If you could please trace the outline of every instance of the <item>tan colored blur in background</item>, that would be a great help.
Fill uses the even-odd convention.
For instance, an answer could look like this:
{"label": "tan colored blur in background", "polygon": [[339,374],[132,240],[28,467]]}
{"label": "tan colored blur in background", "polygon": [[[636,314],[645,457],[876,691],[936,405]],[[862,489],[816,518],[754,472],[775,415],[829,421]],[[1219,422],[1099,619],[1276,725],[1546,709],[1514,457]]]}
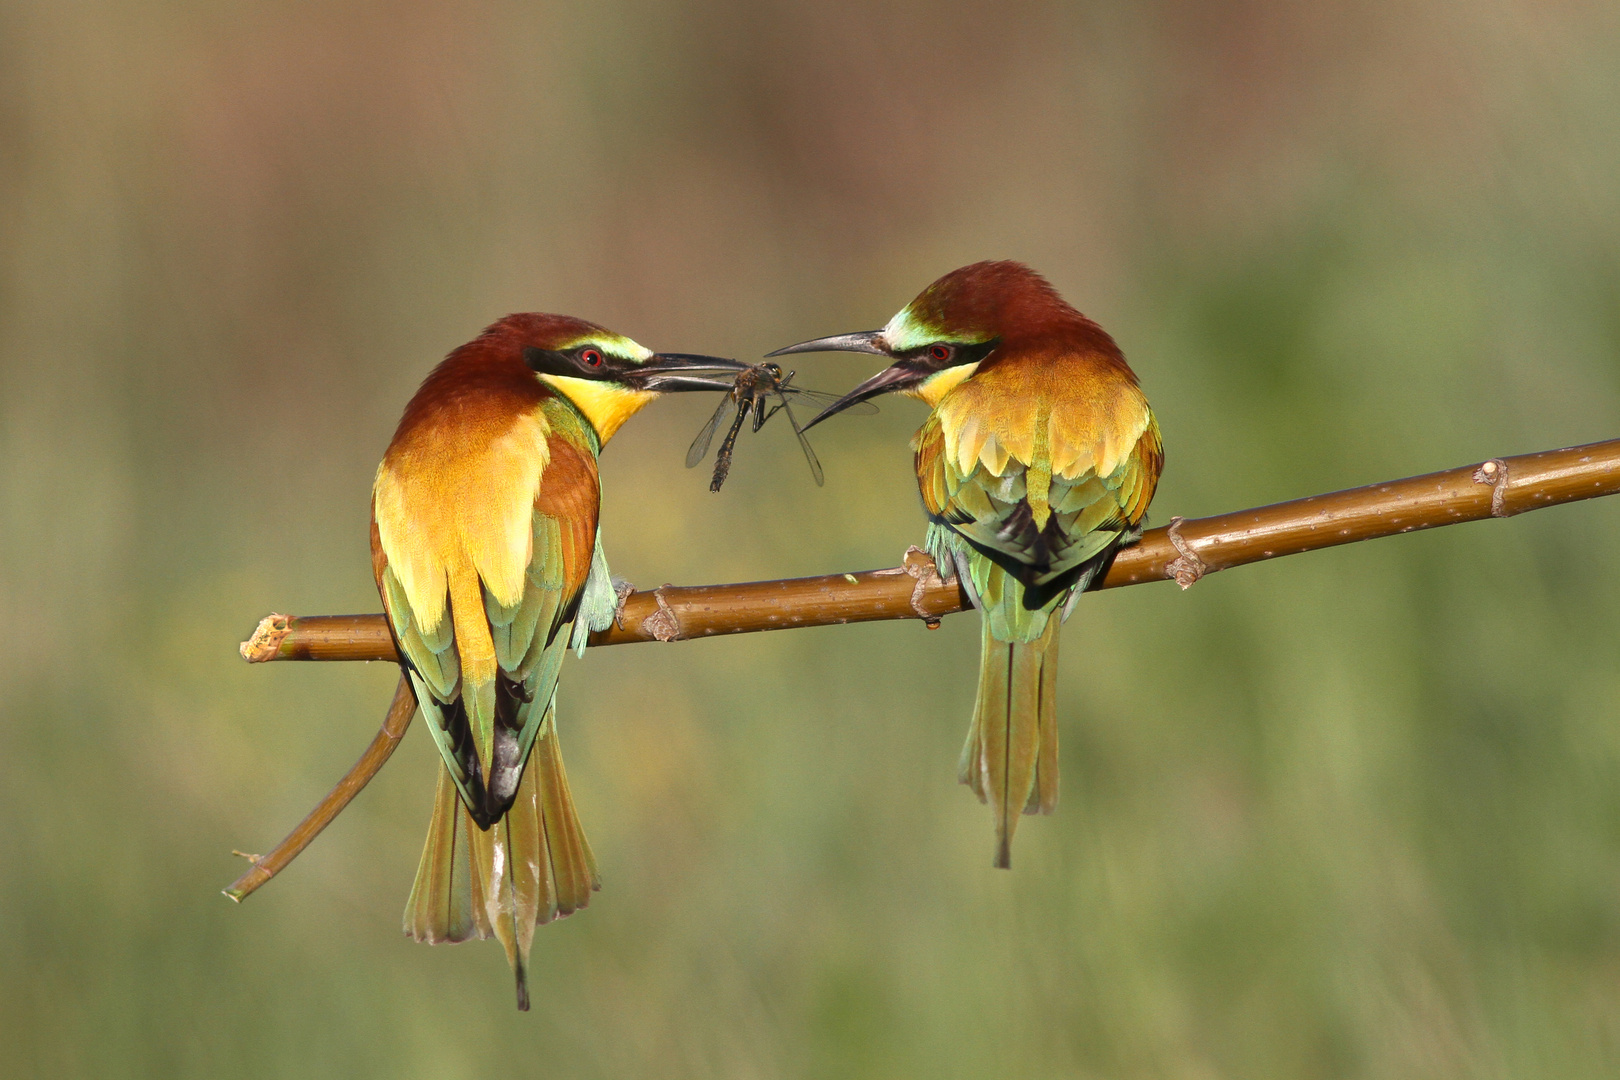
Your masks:
{"label": "tan colored blur in background", "polygon": [[[984,257],[1027,260],[1122,342],[1160,415],[1169,459],[1152,517],[1196,516],[1513,453],[1620,436],[1620,8],[1595,2],[786,3],[6,2],[0,25],[0,1077],[908,1077],[1289,1078],[1614,1077],[1620,1063],[1620,504],[1613,500],[1346,548],[1216,575],[1185,594],[1166,584],[1087,597],[1067,627],[1062,676],[1063,805],[1020,829],[1012,873],[991,870],[991,816],[954,782],[979,647],[972,617],[604,649],[564,668],[560,717],[574,790],[606,882],[592,907],[536,936],[533,1014],[519,1015],[499,947],[408,943],[398,925],[429,815],[435,754],[419,730],[350,810],[289,871],[239,908],[218,893],[242,868],[229,849],[267,850],[347,768],[381,720],[395,676],[387,665],[243,665],[234,648],[261,614],[376,611],[366,544],[370,477],[407,397],[442,354],[510,310],[567,311],[661,348],[751,357],[813,335],[874,327],[943,271]],[[687,396],[649,408],[605,452],[603,534],[614,572],[646,588],[890,566],[924,531],[905,442],[923,414],[911,401],[817,429],[828,486],[815,489],[785,426],[746,438],[721,495],[681,459],[714,399]],[[838,392],[871,371],[870,357],[800,357],[798,382]]]}

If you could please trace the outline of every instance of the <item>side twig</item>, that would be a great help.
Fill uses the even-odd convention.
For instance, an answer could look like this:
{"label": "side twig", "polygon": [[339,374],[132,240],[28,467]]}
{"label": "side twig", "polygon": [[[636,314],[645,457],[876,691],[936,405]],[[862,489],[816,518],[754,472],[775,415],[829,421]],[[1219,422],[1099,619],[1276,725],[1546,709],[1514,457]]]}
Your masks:
{"label": "side twig", "polygon": [[274,877],[313,841],[366,785],[393,753],[406,731],[416,710],[416,700],[408,678],[402,673],[393,700],[381,728],[361,758],[309,815],[268,854],[261,856],[247,855],[253,866],[224,890],[224,894],[239,903]]}

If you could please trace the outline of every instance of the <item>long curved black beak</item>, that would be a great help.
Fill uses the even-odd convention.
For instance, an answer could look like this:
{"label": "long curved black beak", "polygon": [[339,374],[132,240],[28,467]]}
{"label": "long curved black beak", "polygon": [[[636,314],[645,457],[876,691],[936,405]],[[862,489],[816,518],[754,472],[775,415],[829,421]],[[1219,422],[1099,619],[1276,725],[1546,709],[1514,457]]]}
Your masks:
{"label": "long curved black beak", "polygon": [[891,354],[881,345],[881,330],[842,334],[805,341],[767,354],[767,358],[796,354],[822,352],[851,352],[877,355],[886,357]]}
{"label": "long curved black beak", "polygon": [[916,369],[907,361],[903,360],[875,374],[825,408],[804,426],[802,430],[807,430],[824,420],[855,405],[882,394],[902,389],[926,379],[930,373]]}
{"label": "long curved black beak", "polygon": [[750,366],[734,359],[693,354],[657,353],[637,369],[639,388],[660,393],[713,390],[730,392],[734,384],[735,376],[724,378],[702,377],[744,371]]}

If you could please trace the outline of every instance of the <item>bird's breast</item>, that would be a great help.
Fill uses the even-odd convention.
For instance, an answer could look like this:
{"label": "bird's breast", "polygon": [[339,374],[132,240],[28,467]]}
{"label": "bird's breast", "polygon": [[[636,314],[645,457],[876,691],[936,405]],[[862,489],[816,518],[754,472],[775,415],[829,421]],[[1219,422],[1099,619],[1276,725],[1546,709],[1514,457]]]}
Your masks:
{"label": "bird's breast", "polygon": [[1148,402],[1127,370],[1103,364],[1048,362],[1037,364],[1002,364],[979,372],[944,395],[936,407],[947,460],[965,476],[981,465],[998,477],[1017,466],[1073,480],[1086,474],[1109,476],[1133,450],[1152,421]]}
{"label": "bird's breast", "polygon": [[549,424],[539,408],[495,421],[485,416],[474,422],[458,422],[453,415],[441,423],[421,425],[397,438],[380,464],[374,487],[373,511],[383,552],[404,590],[416,619],[430,630],[441,621],[452,579],[476,574],[496,601],[509,606],[522,597],[526,570],[531,554],[534,504],[549,457]]}

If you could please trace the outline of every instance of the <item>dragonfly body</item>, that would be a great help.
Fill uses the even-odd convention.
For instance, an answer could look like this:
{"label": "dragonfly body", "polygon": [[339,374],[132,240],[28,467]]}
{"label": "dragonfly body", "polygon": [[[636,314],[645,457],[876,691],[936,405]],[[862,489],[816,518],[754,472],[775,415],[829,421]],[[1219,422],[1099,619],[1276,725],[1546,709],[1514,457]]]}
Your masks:
{"label": "dragonfly body", "polygon": [[735,417],[717,452],[715,466],[710,488],[711,492],[718,492],[729,474],[735,443],[745,420],[751,412],[755,415],[754,431],[758,431],[763,422],[763,404],[753,394],[737,398]]}
{"label": "dragonfly body", "polygon": [[[838,399],[834,396],[790,385],[796,371],[784,371],[779,365],[767,362],[750,366],[737,374],[729,394],[691,444],[684,463],[692,469],[704,458],[729,408],[736,410],[732,422],[717,452],[710,490],[718,493],[729,475],[735,444],[745,422],[752,415],[751,430],[757,433],[777,412],[784,412],[793,428],[817,487],[824,485],[824,471],[791,407],[790,399],[804,401],[814,405],[826,405]],[[852,412],[876,412],[872,405],[857,405]]]}

